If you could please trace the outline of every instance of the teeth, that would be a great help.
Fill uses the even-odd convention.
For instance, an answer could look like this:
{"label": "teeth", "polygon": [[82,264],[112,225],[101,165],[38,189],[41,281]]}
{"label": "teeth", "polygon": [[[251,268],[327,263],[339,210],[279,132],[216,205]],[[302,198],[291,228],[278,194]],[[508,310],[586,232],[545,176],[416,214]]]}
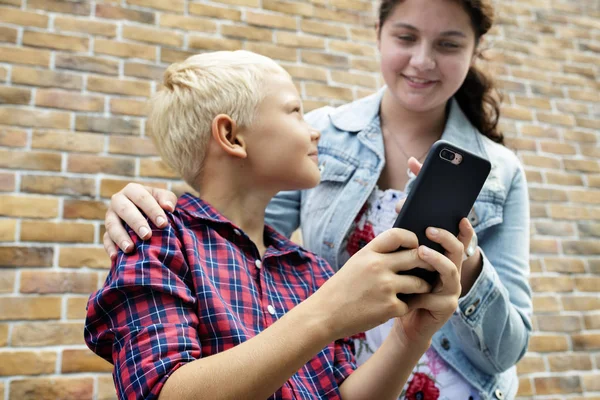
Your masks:
{"label": "teeth", "polygon": [[416,78],[411,77],[407,77],[407,79],[415,83],[421,83],[421,84],[425,83],[429,83],[430,81],[428,80]]}

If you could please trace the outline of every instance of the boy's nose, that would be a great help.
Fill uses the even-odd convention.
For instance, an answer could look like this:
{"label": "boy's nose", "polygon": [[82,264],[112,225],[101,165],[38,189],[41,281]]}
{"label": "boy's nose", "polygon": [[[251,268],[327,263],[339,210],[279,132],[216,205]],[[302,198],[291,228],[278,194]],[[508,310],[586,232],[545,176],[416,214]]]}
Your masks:
{"label": "boy's nose", "polygon": [[311,127],[310,129],[311,139],[313,141],[317,141],[319,140],[321,136],[321,132],[318,130]]}

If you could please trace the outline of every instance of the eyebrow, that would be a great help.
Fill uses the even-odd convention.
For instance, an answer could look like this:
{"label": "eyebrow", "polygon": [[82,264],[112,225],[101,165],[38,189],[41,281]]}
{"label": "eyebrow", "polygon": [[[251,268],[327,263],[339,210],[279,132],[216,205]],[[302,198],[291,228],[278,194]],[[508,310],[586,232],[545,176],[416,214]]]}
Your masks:
{"label": "eyebrow", "polygon": [[[459,31],[452,30],[450,31],[446,31],[441,33],[441,36],[456,36],[465,38],[467,37],[463,32]],[[415,27],[409,24],[398,22],[393,25],[393,27],[405,28],[413,31],[417,31],[419,30]]]}

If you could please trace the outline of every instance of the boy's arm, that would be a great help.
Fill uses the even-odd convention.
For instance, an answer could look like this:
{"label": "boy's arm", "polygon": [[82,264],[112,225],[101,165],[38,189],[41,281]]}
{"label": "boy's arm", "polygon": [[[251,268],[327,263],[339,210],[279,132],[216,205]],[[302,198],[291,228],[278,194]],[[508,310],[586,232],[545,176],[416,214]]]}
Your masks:
{"label": "boy's arm", "polygon": [[340,393],[343,400],[397,399],[402,389],[420,358],[429,347],[430,340],[423,343],[413,343],[407,347],[395,334],[390,334],[375,353],[340,385]]}

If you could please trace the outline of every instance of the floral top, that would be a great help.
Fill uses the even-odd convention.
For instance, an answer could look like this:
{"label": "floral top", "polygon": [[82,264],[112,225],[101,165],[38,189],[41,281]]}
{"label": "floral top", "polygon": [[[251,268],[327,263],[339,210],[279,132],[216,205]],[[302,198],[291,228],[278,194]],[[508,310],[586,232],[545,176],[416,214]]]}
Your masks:
{"label": "floral top", "polygon": [[[420,359],[403,390],[400,399],[413,400],[480,400],[478,393],[470,384],[440,357],[434,349],[430,348]],[[384,191],[376,188],[370,196],[353,223],[341,247],[340,260],[345,263],[349,258],[376,236],[393,226],[396,217],[395,206],[398,201],[404,198],[405,194],[400,191],[391,189]],[[361,365],[379,348],[391,330],[394,320],[389,321],[358,336],[355,342],[357,364]]]}

